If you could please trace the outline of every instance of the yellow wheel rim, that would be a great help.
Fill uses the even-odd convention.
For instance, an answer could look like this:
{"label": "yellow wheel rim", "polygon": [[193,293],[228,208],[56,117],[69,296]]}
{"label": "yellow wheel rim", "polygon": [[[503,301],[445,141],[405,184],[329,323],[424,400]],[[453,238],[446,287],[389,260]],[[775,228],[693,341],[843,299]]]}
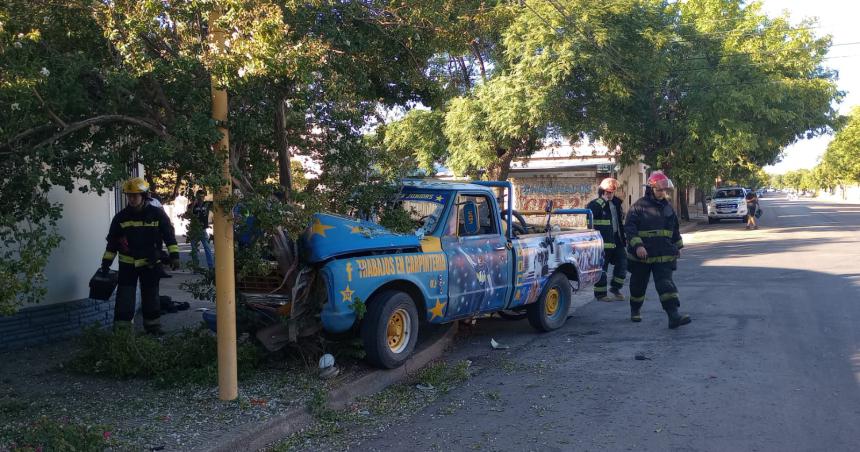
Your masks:
{"label": "yellow wheel rim", "polygon": [[545,312],[548,317],[554,316],[558,310],[559,306],[560,293],[557,288],[552,288],[547,292],[545,306]]}
{"label": "yellow wheel rim", "polygon": [[400,353],[407,347],[411,333],[411,319],[409,314],[404,308],[399,308],[394,311],[389,318],[387,329],[387,342],[390,350],[394,353]]}

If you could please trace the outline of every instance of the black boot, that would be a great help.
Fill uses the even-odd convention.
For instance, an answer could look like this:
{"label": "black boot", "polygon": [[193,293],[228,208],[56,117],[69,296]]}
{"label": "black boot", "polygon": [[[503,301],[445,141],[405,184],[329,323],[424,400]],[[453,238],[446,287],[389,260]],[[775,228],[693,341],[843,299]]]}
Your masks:
{"label": "black boot", "polygon": [[641,322],[642,318],[640,312],[643,305],[643,302],[630,301],[631,313],[631,322]]}
{"label": "black boot", "polygon": [[673,307],[666,310],[668,318],[668,327],[671,329],[675,329],[680,326],[685,325],[691,323],[691,319],[689,315],[685,315],[679,314],[677,307]]}

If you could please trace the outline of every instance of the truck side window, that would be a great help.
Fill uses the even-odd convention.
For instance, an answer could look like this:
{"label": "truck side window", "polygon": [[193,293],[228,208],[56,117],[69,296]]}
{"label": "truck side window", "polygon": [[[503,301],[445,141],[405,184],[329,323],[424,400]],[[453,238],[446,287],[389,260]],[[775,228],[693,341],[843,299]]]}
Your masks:
{"label": "truck side window", "polygon": [[[457,214],[457,235],[461,237],[483,235],[499,234],[496,216],[489,198],[483,195],[459,195],[456,202]],[[478,225],[470,224],[470,227],[466,227],[466,213],[476,214],[475,221]],[[447,232],[453,234],[453,228],[448,228]]]}

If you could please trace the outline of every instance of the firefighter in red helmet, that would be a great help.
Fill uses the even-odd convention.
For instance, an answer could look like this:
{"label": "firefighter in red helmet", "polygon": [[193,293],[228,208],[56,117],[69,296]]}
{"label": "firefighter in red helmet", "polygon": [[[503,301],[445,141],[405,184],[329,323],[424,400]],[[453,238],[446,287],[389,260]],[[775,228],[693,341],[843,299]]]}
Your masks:
{"label": "firefighter in red helmet", "polygon": [[653,273],[655,287],[660,297],[661,304],[668,317],[668,327],[673,329],[691,322],[690,316],[679,314],[678,309],[680,305],[678,292],[672,278],[683,243],[679,230],[678,218],[667,198],[668,194],[674,187],[671,180],[661,171],[655,171],[649,176],[645,196],[635,202],[627,216],[624,229],[628,240],[627,255],[631,275],[630,292],[631,320],[636,323],[641,321],[641,311],[650,277]]}
{"label": "firefighter in red helmet", "polygon": [[[625,297],[621,292],[627,272],[626,245],[623,223],[624,216],[621,199],[615,196],[619,183],[615,178],[604,178],[598,188],[598,197],[590,202],[587,207],[592,211],[594,228],[600,232],[603,240],[604,248],[604,262],[600,280],[594,285],[594,295],[597,300],[609,302],[614,301],[624,301]],[[608,282],[608,272],[610,263],[613,267],[612,281]]]}

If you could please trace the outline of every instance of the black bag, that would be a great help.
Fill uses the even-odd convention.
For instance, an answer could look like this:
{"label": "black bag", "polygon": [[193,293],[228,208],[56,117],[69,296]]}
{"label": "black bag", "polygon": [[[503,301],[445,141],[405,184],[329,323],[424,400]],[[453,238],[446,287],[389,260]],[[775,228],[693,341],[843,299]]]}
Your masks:
{"label": "black bag", "polygon": [[759,218],[762,216],[763,212],[760,206],[756,210],[755,215],[754,213],[755,218]]}
{"label": "black bag", "polygon": [[107,272],[103,272],[100,268],[91,279],[89,283],[89,298],[100,300],[109,300],[118,284],[118,272],[111,270]]}

